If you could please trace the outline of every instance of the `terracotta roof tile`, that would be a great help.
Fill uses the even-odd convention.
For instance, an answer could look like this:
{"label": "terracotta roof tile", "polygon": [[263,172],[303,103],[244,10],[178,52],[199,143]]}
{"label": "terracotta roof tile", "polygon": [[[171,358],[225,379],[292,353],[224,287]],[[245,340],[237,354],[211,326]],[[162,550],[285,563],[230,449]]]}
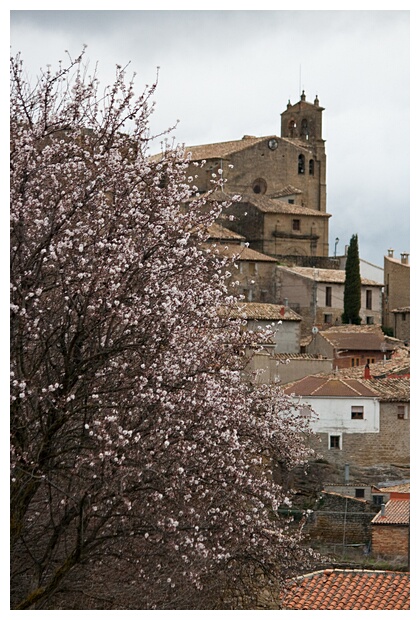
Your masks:
{"label": "terracotta roof tile", "polygon": [[302,321],[301,317],[289,307],[277,304],[246,302],[244,303],[238,303],[236,308],[230,311],[233,318],[242,318],[250,320],[257,320],[278,321],[282,320],[291,321]]}
{"label": "terracotta roof tile", "polygon": [[316,572],[294,579],[289,583],[288,590],[281,600],[281,608],[286,610],[410,610],[410,573],[379,571],[347,570],[330,569]]}
{"label": "terracotta roof tile", "polygon": [[279,213],[301,215],[307,215],[313,217],[331,217],[331,215],[329,214],[305,207],[293,204],[289,204],[288,202],[281,200],[259,195],[247,195],[243,194],[241,202],[253,205],[260,211],[264,213]]}
{"label": "terracotta roof tile", "polygon": [[205,243],[214,250],[215,254],[225,257],[234,258],[239,261],[266,262],[277,263],[276,259],[270,256],[263,254],[248,247],[237,244],[209,244]]}
{"label": "terracotta roof tile", "polygon": [[212,225],[208,227],[207,231],[209,235],[209,239],[211,240],[215,239],[220,240],[232,240],[245,241],[246,239],[245,237],[217,223],[213,223]]}
{"label": "terracotta roof tile", "polygon": [[390,499],[385,506],[385,513],[383,516],[381,511],[372,519],[371,523],[374,525],[409,525],[410,509],[410,499]]}
{"label": "terracotta roof tile", "polygon": [[268,140],[273,137],[280,139],[275,136],[258,137],[246,135],[240,140],[229,141],[202,145],[190,146],[185,147],[185,151],[186,155],[191,153],[191,161],[199,161],[216,158],[226,158],[233,154],[256,144],[260,142]]}
{"label": "terracotta roof tile", "polygon": [[[322,269],[310,267],[282,267],[282,269],[300,276],[319,282],[323,282],[340,283],[344,284],[345,280],[345,270],[329,269]],[[362,285],[376,286],[383,287],[381,283],[362,277],[361,280]]]}
{"label": "terracotta roof tile", "polygon": [[349,396],[356,397],[360,396],[377,397],[377,395],[370,387],[368,383],[355,379],[344,379],[322,375],[311,375],[294,382],[284,385],[283,389],[286,394],[295,394],[299,396],[337,397],[342,397]]}

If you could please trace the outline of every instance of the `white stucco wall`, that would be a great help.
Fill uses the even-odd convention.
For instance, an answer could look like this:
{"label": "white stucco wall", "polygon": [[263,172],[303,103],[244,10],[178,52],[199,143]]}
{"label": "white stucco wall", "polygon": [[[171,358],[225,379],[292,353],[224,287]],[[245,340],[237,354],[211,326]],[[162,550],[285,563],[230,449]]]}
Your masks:
{"label": "white stucco wall", "polygon": [[[314,431],[319,433],[324,432],[332,434],[353,433],[379,433],[380,407],[379,400],[372,398],[353,397],[355,398],[341,397],[334,398],[332,397],[325,398],[319,397],[302,397],[299,401],[302,405],[309,404],[318,416],[311,421],[311,426]],[[351,406],[364,406],[364,417],[360,420],[355,420],[351,418]]]}

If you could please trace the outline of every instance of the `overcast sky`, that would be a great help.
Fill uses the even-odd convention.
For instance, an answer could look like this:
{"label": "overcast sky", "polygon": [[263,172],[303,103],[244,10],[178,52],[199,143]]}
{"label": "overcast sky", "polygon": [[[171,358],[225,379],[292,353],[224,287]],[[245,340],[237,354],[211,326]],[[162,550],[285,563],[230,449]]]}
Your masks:
{"label": "overcast sky", "polygon": [[124,65],[130,62],[130,72],[135,72],[139,93],[154,80],[158,65],[160,72],[152,130],[160,131],[180,121],[175,133],[176,141],[190,145],[240,139],[245,134],[260,136],[280,133],[280,116],[289,101],[296,104],[303,88],[310,103],[317,95],[323,111],[323,128],[327,157],[327,210],[330,214],[330,254],[334,254],[335,238],[339,238],[336,254],[342,254],[352,235],[358,233],[360,257],[382,267],[388,248],[395,248],[394,257],[409,251],[410,179],[409,147],[410,127],[410,12],[406,10],[340,10],[261,11],[233,10],[192,11],[178,10],[66,11],[11,11],[11,54],[20,52],[29,75],[35,77],[41,68],[65,59],[65,49],[74,57],[87,45],[86,57],[92,67],[99,61],[99,79],[104,86],[112,81],[116,64]]}

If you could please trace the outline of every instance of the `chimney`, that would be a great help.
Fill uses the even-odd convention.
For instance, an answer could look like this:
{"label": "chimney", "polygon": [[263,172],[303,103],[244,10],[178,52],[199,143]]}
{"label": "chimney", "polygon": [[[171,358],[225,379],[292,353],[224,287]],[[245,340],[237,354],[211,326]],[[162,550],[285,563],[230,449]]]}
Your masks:
{"label": "chimney", "polygon": [[345,464],[345,473],[344,477],[345,479],[345,483],[348,483],[349,481],[349,464]]}
{"label": "chimney", "polygon": [[371,379],[370,368],[368,362],[365,366],[364,371],[364,379],[370,380]]}
{"label": "chimney", "polygon": [[385,505],[383,502],[381,505],[381,515],[382,517],[385,516]]}
{"label": "chimney", "polygon": [[407,252],[403,252],[402,254],[401,252],[401,263],[407,265],[408,265],[408,258],[409,254]]}
{"label": "chimney", "polygon": [[388,257],[393,258],[394,251],[395,250],[391,248],[389,249],[388,250]]}

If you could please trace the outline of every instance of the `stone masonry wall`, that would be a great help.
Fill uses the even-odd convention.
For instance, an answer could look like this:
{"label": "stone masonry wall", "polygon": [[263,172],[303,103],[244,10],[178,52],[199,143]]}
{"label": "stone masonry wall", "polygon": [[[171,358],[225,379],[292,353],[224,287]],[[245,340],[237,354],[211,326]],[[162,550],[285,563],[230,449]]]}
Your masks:
{"label": "stone masonry wall", "polygon": [[[380,406],[380,433],[342,433],[342,449],[329,449],[329,440],[328,433],[317,433],[314,444],[319,455],[328,461],[343,468],[346,463],[360,467],[364,467],[385,464],[408,466],[410,462],[410,453],[409,414],[407,419],[398,419],[398,402],[382,402]],[[334,432],[331,434],[339,434]]]}
{"label": "stone masonry wall", "polygon": [[408,556],[409,550],[409,528],[406,526],[382,525],[372,525],[372,551],[376,554],[392,556]]}

